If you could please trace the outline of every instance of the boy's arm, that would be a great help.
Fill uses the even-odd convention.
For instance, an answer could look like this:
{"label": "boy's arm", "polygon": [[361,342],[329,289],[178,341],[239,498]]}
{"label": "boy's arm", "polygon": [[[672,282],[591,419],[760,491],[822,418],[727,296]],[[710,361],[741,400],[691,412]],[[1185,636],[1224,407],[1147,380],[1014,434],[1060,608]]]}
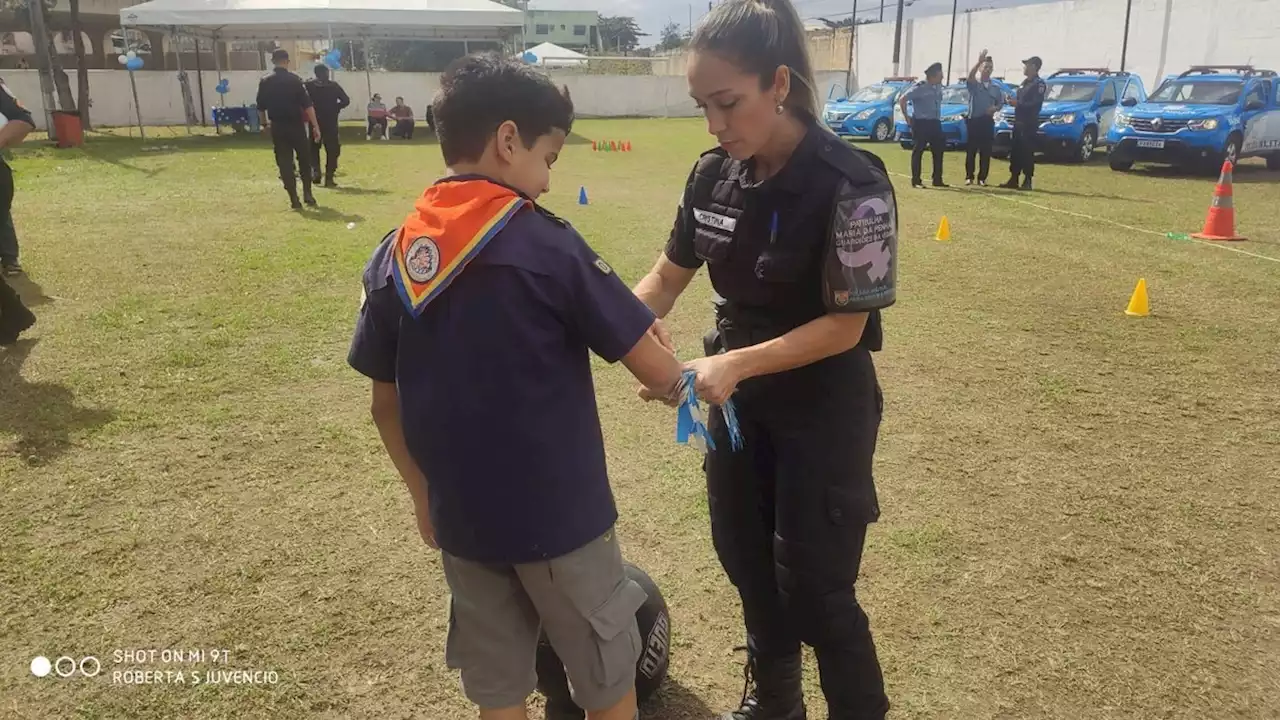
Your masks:
{"label": "boy's arm", "polygon": [[405,439],[399,409],[397,389],[394,383],[379,382],[373,380],[371,412],[385,449],[404,482],[412,498],[420,533],[430,547],[438,548],[434,535],[434,528],[431,524],[427,480],[409,451]]}
{"label": "boy's arm", "polygon": [[646,400],[656,399],[668,401],[674,401],[676,389],[683,371],[683,367],[670,350],[663,346],[654,333],[646,332],[631,350],[622,359],[622,363],[643,385],[639,395]]}

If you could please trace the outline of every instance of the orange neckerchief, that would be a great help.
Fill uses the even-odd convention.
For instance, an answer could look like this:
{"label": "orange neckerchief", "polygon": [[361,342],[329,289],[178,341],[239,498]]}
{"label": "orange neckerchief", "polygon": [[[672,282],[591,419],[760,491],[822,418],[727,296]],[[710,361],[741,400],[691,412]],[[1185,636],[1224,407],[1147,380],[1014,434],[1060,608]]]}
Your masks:
{"label": "orange neckerchief", "polygon": [[394,245],[394,280],[403,302],[414,318],[419,316],[428,304],[442,293],[467,265],[516,213],[532,203],[515,191],[486,179],[442,180],[426,190],[399,230]]}

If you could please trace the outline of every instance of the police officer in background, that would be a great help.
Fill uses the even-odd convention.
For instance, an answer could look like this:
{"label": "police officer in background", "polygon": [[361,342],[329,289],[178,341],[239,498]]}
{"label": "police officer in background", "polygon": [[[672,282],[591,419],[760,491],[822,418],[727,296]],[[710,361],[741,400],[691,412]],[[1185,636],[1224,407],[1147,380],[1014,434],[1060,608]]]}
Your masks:
{"label": "police officer in background", "polygon": [[[312,193],[311,141],[320,141],[321,134],[313,103],[301,79],[288,70],[289,53],[281,48],[272,53],[273,72],[261,80],[257,96],[257,104],[264,133],[270,132],[281,179],[295,210],[301,208],[297,193],[297,178],[301,175],[303,198],[307,205],[317,205]],[[311,133],[306,132],[309,124]],[[297,172],[294,164],[296,156]]]}
{"label": "police officer in background", "polygon": [[351,100],[340,85],[336,81],[331,81],[329,68],[321,63],[314,67],[315,78],[305,83],[306,90],[313,103],[320,131],[321,140],[311,142],[311,160],[313,183],[321,183],[320,157],[322,145],[326,155],[323,180],[325,188],[336,188],[334,177],[336,172],[341,151],[341,144],[339,134],[339,113],[351,104]]}
{"label": "police officer in background", "polygon": [[1024,177],[1020,189],[1029,191],[1033,189],[1033,178],[1035,170],[1035,145],[1040,122],[1039,118],[1046,94],[1046,83],[1038,76],[1043,63],[1040,57],[1034,56],[1024,61],[1024,80],[1019,88],[1014,103],[1015,113],[1010,160],[1011,179],[1001,187],[1019,190],[1019,174]]}
{"label": "police officer in background", "polygon": [[[717,407],[732,396],[746,446],[733,449],[721,411],[714,409],[708,421],[714,444],[705,461],[713,542],[722,566],[740,594],[747,637],[747,682],[740,707],[722,717],[728,720],[805,720],[800,644],[814,647],[830,720],[881,720],[889,706],[867,616],[857,601],[855,586],[868,527],[880,514],[871,469],[883,405],[872,356],[882,345],[880,310],[894,304],[897,249],[896,197],[881,159],[839,140],[818,122],[815,86],[802,23],[790,0],[728,0],[714,6],[692,37],[688,74],[690,89],[719,145],[699,158],[689,176],[666,250],[634,291],[660,317],[665,317],[704,263],[717,296],[717,329],[705,339],[708,356],[692,362],[699,397]],[[657,322],[653,331],[669,346],[671,338]]]}
{"label": "police officer in background", "polygon": [[975,179],[975,156],[981,156],[976,178],[978,185],[985,187],[989,172],[994,138],[994,115],[1003,106],[1004,94],[999,85],[992,83],[993,61],[984,48],[980,54],[977,62],[970,72],[966,82],[970,100],[967,123],[966,174],[965,185],[972,185]]}
{"label": "police officer in background", "polygon": [[[926,80],[918,83],[900,97],[899,106],[908,125],[911,129],[914,142],[911,163],[913,187],[924,187],[921,177],[921,159],[927,145],[931,150],[933,163],[932,186],[937,187],[948,187],[943,181],[943,162],[946,142],[941,122],[943,67],[941,63],[935,63],[926,70]],[[908,115],[907,102],[912,103],[912,113]]]}
{"label": "police officer in background", "polygon": [[[25,306],[16,291],[0,275],[0,347],[15,343],[21,333],[31,327],[36,321],[34,314]],[[33,117],[15,96],[11,94],[7,86],[0,82],[0,113],[5,121],[0,129],[0,150],[19,143],[35,128]],[[10,214],[14,193],[14,186],[12,170],[4,159],[0,156],[0,218]]]}

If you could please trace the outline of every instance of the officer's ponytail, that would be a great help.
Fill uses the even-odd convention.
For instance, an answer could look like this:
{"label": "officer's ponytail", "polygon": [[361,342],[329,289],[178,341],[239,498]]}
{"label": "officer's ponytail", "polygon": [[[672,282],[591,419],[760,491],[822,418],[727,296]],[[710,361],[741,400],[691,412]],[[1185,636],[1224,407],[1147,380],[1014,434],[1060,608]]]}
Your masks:
{"label": "officer's ponytail", "polygon": [[705,17],[693,35],[690,46],[693,50],[715,53],[730,61],[746,72],[759,76],[762,90],[772,85],[777,67],[789,67],[792,82],[790,92],[784,103],[789,108],[804,117],[813,118],[817,117],[816,85],[807,49],[807,41],[801,19],[790,0],[725,0],[714,7]]}

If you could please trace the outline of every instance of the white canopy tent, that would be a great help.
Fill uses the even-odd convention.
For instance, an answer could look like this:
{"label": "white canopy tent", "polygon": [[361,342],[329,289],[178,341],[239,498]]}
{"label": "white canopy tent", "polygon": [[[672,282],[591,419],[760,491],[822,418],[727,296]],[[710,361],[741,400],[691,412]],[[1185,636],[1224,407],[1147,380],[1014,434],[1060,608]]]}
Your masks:
{"label": "white canopy tent", "polygon": [[185,34],[222,40],[332,39],[404,39],[469,41],[501,41],[525,25],[522,11],[488,0],[153,0],[120,10],[121,26],[169,31],[179,27]]}
{"label": "white canopy tent", "polygon": [[526,51],[522,55],[527,59],[531,59],[537,64],[548,67],[570,67],[586,65],[589,60],[587,55],[565,48],[549,42],[545,42]]}
{"label": "white canopy tent", "polygon": [[[214,41],[250,41],[327,39],[332,49],[341,41],[383,39],[424,40],[463,42],[502,43],[521,35],[524,27],[524,12],[489,0],[153,0],[120,10],[121,25],[126,28],[162,31],[173,35],[184,34]],[[219,54],[214,53],[219,80],[222,72]],[[366,64],[366,80],[372,96],[371,81]],[[143,125],[139,110],[139,129]]]}

